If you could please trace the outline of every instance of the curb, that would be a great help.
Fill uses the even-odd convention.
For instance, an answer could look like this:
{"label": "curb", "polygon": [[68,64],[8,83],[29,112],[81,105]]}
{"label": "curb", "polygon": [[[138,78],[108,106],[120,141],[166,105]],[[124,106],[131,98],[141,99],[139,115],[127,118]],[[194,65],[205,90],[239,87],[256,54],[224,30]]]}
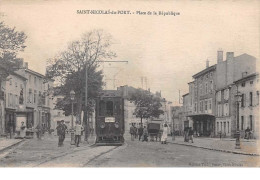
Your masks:
{"label": "curb", "polygon": [[25,141],[25,139],[23,139],[15,143],[0,150],[0,154],[1,153],[15,146],[16,146]]}
{"label": "curb", "polygon": [[200,146],[193,145],[187,144],[178,143],[174,142],[170,142],[168,143],[174,144],[186,146],[190,146],[192,147],[199,148],[203,149],[216,151],[230,153],[243,155],[254,156],[260,156],[259,154],[253,153],[249,153],[234,151],[219,149],[211,148]]}

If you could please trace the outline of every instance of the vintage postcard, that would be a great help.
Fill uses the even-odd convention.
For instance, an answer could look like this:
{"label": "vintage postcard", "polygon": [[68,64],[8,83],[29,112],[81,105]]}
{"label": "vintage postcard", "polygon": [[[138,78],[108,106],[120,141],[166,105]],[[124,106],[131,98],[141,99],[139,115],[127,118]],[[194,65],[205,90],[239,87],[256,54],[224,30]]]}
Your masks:
{"label": "vintage postcard", "polygon": [[0,0],[0,167],[176,167],[260,167],[260,147],[259,143],[260,133],[259,106],[260,4],[259,0],[222,0],[218,1],[208,0],[168,0],[164,1],[154,0],[99,1],[89,0]]}

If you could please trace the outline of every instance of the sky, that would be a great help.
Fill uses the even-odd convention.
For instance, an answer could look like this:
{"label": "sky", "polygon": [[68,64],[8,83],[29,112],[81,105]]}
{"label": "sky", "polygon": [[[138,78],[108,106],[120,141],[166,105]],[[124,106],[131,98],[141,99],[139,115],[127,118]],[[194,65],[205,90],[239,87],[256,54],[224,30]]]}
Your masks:
{"label": "sky", "polygon": [[[41,73],[45,73],[46,60],[53,57],[65,49],[69,43],[80,38],[83,33],[96,29],[102,29],[113,36],[111,49],[118,55],[113,60],[129,61],[126,63],[104,63],[100,66],[104,72],[107,90],[123,85],[129,85],[135,87],[150,88],[152,92],[161,91],[163,97],[177,105],[179,100],[179,90],[181,95],[188,92],[188,82],[192,81],[192,76],[206,67],[207,58],[211,65],[216,64],[217,50],[221,49],[225,52],[234,52],[236,56],[246,53],[259,58],[260,42],[259,44],[260,1],[251,0],[243,1],[213,1],[209,0],[193,1],[149,1],[145,0],[137,1],[133,0],[125,1],[108,1],[80,0],[68,1],[58,0],[54,1],[42,0],[5,1],[0,1],[0,20],[9,26],[25,32],[28,37],[26,41],[26,50],[18,55],[24,58],[24,61],[29,62],[29,68]],[[113,15],[87,14],[77,14],[77,10],[129,10],[132,14]],[[151,12],[166,11],[180,12],[179,16],[137,15],[136,11]],[[147,83],[141,83],[141,77],[147,77]]]}

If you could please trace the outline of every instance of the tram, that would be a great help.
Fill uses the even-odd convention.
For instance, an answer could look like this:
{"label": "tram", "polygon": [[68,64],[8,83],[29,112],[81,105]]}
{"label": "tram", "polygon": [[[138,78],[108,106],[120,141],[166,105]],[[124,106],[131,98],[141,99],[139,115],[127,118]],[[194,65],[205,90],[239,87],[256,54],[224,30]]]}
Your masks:
{"label": "tram", "polygon": [[96,100],[96,114],[95,118],[96,118],[95,124],[96,130],[96,145],[122,145],[124,142],[124,133],[125,129],[124,122],[124,101],[121,95],[121,92],[116,90],[103,90],[99,95]]}

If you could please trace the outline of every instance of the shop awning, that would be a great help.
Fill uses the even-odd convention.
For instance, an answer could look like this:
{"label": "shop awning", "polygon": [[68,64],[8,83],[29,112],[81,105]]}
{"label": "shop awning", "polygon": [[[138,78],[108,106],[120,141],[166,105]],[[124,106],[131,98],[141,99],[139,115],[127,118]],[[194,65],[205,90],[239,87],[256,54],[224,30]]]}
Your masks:
{"label": "shop awning", "polygon": [[189,117],[196,117],[194,118],[199,117],[197,118],[202,117],[206,117],[215,118],[215,116],[211,114],[201,113],[199,114],[190,114],[186,116]]}

